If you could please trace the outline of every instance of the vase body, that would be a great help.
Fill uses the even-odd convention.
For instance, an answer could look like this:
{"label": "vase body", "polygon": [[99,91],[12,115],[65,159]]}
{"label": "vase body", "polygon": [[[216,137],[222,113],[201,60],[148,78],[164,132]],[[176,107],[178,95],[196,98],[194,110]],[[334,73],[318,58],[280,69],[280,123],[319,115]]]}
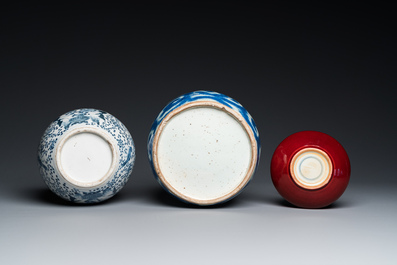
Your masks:
{"label": "vase body", "polygon": [[181,96],[170,102],[160,113],[153,124],[148,139],[148,156],[154,175],[164,189],[184,202],[200,205],[211,205],[221,203],[231,199],[241,192],[251,179],[259,162],[260,152],[259,134],[253,119],[244,107],[232,98],[216,92],[206,91],[195,91]]}
{"label": "vase body", "polygon": [[275,187],[282,197],[296,206],[304,208],[322,208],[331,204],[339,198],[344,192],[348,185],[351,171],[349,158],[345,150],[339,142],[332,137],[324,133],[315,131],[303,131],[292,134],[281,142],[274,152],[271,162],[271,175],[273,183]]}
{"label": "vase body", "polygon": [[117,194],[127,182],[132,171],[135,159],[135,147],[131,135],[125,126],[115,117],[104,111],[93,109],[78,109],[66,113],[50,124],[43,135],[40,142],[38,152],[39,170],[46,184],[52,191],[63,199],[77,203],[97,203],[108,199]]}

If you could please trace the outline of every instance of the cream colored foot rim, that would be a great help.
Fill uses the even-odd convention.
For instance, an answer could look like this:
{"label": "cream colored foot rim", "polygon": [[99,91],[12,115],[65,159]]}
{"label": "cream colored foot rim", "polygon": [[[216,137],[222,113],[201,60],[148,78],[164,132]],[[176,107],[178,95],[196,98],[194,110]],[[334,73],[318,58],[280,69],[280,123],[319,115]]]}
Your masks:
{"label": "cream colored foot rim", "polygon": [[114,173],[118,162],[118,158],[115,146],[110,136],[101,129],[94,127],[81,127],[73,130],[67,133],[58,145],[55,155],[56,164],[61,175],[65,180],[79,187],[93,187],[98,186],[106,182]]}
{"label": "cream colored foot rim", "polygon": [[167,189],[180,198],[193,203],[203,205],[209,205],[224,201],[238,193],[249,181],[253,173],[257,159],[257,147],[255,138],[249,126],[239,113],[219,103],[211,101],[198,101],[183,105],[166,116],[157,130],[153,145],[153,160],[156,171],[161,181]]}
{"label": "cream colored foot rim", "polygon": [[296,184],[303,188],[308,189],[317,189],[322,187],[326,185],[329,181],[332,175],[333,168],[331,159],[325,152],[319,149],[315,148],[305,148],[296,153],[292,159],[290,165],[290,172],[292,177]]}

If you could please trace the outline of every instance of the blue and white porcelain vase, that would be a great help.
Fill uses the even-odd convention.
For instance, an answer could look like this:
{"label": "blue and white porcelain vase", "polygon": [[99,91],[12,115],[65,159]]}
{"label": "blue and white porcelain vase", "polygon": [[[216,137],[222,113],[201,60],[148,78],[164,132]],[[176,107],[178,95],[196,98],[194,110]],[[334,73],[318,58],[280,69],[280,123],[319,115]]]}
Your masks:
{"label": "blue and white porcelain vase", "polygon": [[239,194],[252,178],[258,164],[260,155],[260,143],[258,131],[253,119],[243,106],[231,98],[220,93],[208,91],[195,91],[181,96],[170,102],[160,113],[153,124],[148,139],[148,157],[155,176],[164,189],[184,202],[200,205],[212,205],[227,201]]}
{"label": "blue and white porcelain vase", "polygon": [[50,124],[41,139],[38,150],[38,157],[40,173],[51,191],[66,200],[78,203],[97,203],[108,199],[121,190],[128,180],[133,168],[135,157],[135,148],[133,140],[128,130],[117,118],[106,112],[94,109],[78,109],[66,113]]}

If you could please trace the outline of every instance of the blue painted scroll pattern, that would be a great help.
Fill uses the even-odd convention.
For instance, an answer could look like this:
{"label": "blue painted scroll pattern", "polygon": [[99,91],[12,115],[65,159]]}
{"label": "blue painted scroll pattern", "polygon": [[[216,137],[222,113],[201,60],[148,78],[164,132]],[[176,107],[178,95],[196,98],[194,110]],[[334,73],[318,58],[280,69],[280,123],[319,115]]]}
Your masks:
{"label": "blue painted scroll pattern", "polygon": [[[135,148],[132,137],[127,129],[118,119],[106,112],[94,109],[78,109],[70,112],[63,115],[53,122],[50,125],[46,130],[39,144],[38,156],[39,170],[45,182],[51,190],[59,196],[70,201],[80,203],[95,203],[106,200],[115,195],[127,182],[132,171],[135,159]],[[86,188],[76,187],[62,178],[56,168],[54,158],[56,145],[62,136],[69,130],[75,127],[84,125],[93,126],[102,129],[108,133],[115,141],[120,154],[118,167],[113,177],[104,185],[93,188]]]}

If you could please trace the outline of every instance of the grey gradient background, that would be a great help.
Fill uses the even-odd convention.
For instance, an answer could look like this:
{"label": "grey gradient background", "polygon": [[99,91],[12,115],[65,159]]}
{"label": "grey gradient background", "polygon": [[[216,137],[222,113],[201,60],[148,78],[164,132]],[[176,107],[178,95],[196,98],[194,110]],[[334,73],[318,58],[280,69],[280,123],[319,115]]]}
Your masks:
{"label": "grey gradient background", "polygon": [[[0,10],[0,36],[1,138],[2,147],[0,165],[0,264],[154,264],[308,264],[396,264],[397,230],[396,181],[396,64],[394,16],[390,6],[356,5],[319,5],[275,4],[261,5],[213,1],[191,1],[187,4],[173,1],[166,4],[151,3],[138,5],[97,4],[23,5],[3,6]],[[240,196],[225,204],[215,207],[194,207],[183,204],[165,193],[152,176],[146,154],[146,142],[152,121],[168,102],[181,94],[200,89],[217,91],[233,97],[246,107],[256,121],[262,141],[262,153],[260,165],[252,181]],[[67,111],[83,107],[103,109],[120,119],[130,131],[136,144],[137,158],[130,180],[123,190],[109,201],[93,206],[72,205],[59,199],[48,190],[39,175],[36,163],[36,155],[39,139],[50,122]],[[351,181],[345,193],[336,203],[324,209],[310,210],[295,208],[282,199],[272,185],[269,170],[271,157],[278,144],[287,136],[300,130],[317,130],[331,135],[343,145],[350,157],[352,169]]]}

